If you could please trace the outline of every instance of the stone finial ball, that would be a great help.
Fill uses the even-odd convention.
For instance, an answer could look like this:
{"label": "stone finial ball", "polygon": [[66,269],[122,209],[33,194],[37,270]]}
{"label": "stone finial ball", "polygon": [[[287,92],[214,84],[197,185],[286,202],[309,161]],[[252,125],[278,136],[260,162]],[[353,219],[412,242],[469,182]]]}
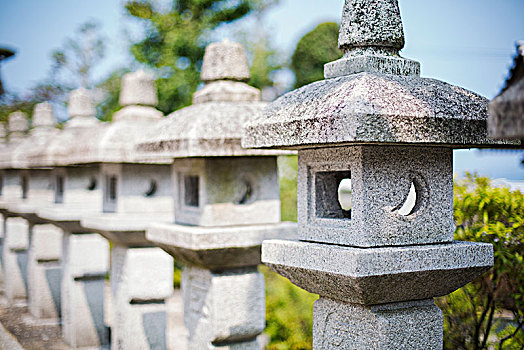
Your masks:
{"label": "stone finial ball", "polygon": [[152,75],[148,74],[142,70],[138,70],[138,71],[126,74],[122,78],[122,83],[119,102],[121,106],[135,105],[156,106],[158,103],[157,93],[155,81]]}
{"label": "stone finial ball", "polygon": [[91,99],[90,92],[84,88],[79,88],[79,89],[71,91],[69,99],[68,111],[70,118],[79,117],[88,117],[93,116],[96,114],[94,106]]}
{"label": "stone finial ball", "polygon": [[8,129],[9,133],[24,132],[28,131],[29,128],[27,116],[25,113],[20,111],[17,111],[10,114],[9,113],[8,122]]}
{"label": "stone finial ball", "polygon": [[44,102],[35,105],[33,115],[33,119],[32,121],[33,127],[54,127],[56,120],[54,116],[53,111],[52,105],[48,102]]}
{"label": "stone finial ball", "polygon": [[400,12],[397,0],[346,0],[344,5],[339,36],[339,48],[346,50],[357,47],[379,47],[392,48],[398,51],[404,47],[404,36]]}
{"label": "stone finial ball", "polygon": [[248,81],[250,77],[250,71],[246,53],[244,48],[240,43],[230,42],[227,38],[221,42],[213,43],[207,46],[204,57],[201,74],[201,79],[206,82],[221,80]]}

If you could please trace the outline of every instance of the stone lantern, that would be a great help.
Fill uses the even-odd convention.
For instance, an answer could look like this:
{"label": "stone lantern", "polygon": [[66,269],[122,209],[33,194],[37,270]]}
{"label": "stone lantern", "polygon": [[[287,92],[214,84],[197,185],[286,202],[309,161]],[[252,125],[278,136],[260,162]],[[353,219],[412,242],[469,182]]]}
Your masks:
{"label": "stone lantern", "polygon": [[[15,202],[22,200],[27,194],[27,178],[21,177],[19,169],[13,168],[11,161],[11,155],[15,149],[19,147],[27,137],[27,133],[29,128],[27,117],[25,113],[19,111],[10,114],[8,120],[8,142],[2,151],[0,158],[0,163],[2,182],[2,191],[0,205],[0,211],[2,215],[3,236],[2,253],[2,263],[4,282],[4,293],[9,303],[25,303],[27,298],[27,271],[28,225],[27,221],[17,216],[13,216],[8,209],[9,205]],[[19,260],[23,264],[18,264]]]}
{"label": "stone lantern", "polygon": [[404,44],[404,36],[397,0],[345,0],[339,39],[344,56],[339,60],[325,65],[325,79],[286,94],[268,106],[263,114],[247,125],[242,143],[244,147],[298,149],[298,241],[269,240],[263,243],[262,261],[295,284],[320,296],[314,307],[313,348],[321,349],[442,349],[442,313],[433,303],[433,297],[446,295],[488,270],[493,263],[493,248],[488,244],[453,241],[453,200],[452,149],[488,146],[495,144],[486,137],[487,100],[473,92],[432,79],[421,78],[419,64],[398,55]]}
{"label": "stone lantern", "polygon": [[174,190],[175,220],[173,224],[155,223],[147,232],[147,238],[185,263],[182,273],[182,290],[184,305],[184,321],[189,334],[188,349],[212,349],[226,347],[248,349],[259,349],[257,338],[265,326],[264,278],[257,268],[260,261],[260,246],[263,239],[294,234],[295,224],[280,223],[280,202],[276,156],[282,152],[262,150],[246,150],[240,147],[241,127],[266,105],[260,101],[260,91],[244,83],[249,79],[249,69],[244,48],[239,44],[225,41],[207,46],[201,75],[206,85],[193,96],[193,105],[175,112],[156,127],[149,138],[140,145],[140,150],[156,156],[167,156],[174,159],[172,170]]}
{"label": "stone lantern", "polygon": [[28,158],[32,167],[53,167],[53,197],[48,203],[41,205],[36,214],[42,220],[63,229],[61,265],[61,282],[60,286],[62,329],[64,339],[72,348],[103,346],[109,343],[108,329],[104,323],[104,284],[109,265],[109,246],[107,240],[80,225],[81,218],[88,213],[101,208],[101,199],[100,182],[98,178],[99,166],[92,164],[78,166],[67,159],[67,154],[73,145],[84,140],[94,139],[106,128],[94,117],[95,113],[88,91],[84,89],[71,91],[68,109],[70,118],[64,125],[64,129],[41,149],[29,154]]}
{"label": "stone lantern", "polygon": [[[32,121],[32,128],[28,137],[9,153],[11,168],[19,169],[22,192],[19,199],[8,203],[7,210],[10,215],[26,219],[24,225],[27,229],[8,232],[9,236],[16,239],[10,241],[28,244],[25,279],[30,312],[35,318],[52,319],[58,319],[60,307],[60,264],[62,231],[58,228],[43,221],[35,214],[40,205],[51,201],[52,195],[51,168],[45,167],[31,168],[27,157],[30,152],[41,148],[57,135],[58,131],[55,127],[56,122],[51,104],[45,102],[35,105]],[[17,256],[18,263],[12,266],[15,272],[20,264],[21,257]],[[10,290],[11,279],[8,277],[6,290]],[[10,267],[6,265],[7,274],[11,276],[17,275],[9,273]],[[19,247],[17,251],[20,255],[24,250]],[[11,254],[8,250],[7,257]]]}
{"label": "stone lantern", "polygon": [[173,293],[173,271],[174,263],[172,257],[145,238],[146,228],[155,221],[172,222],[173,210],[171,171],[172,158],[160,158],[142,163],[135,152],[135,145],[145,133],[163,119],[163,113],[154,108],[157,103],[156,87],[152,76],[140,70],[123,76],[120,103],[124,107],[113,115],[113,122],[95,139],[77,143],[68,154],[70,161],[77,164],[100,163],[100,176],[103,194],[101,211],[84,216],[80,224],[92,232],[97,232],[112,242],[110,279],[113,304],[113,312],[111,318],[111,344],[118,349],[149,349],[166,347],[166,301]]}

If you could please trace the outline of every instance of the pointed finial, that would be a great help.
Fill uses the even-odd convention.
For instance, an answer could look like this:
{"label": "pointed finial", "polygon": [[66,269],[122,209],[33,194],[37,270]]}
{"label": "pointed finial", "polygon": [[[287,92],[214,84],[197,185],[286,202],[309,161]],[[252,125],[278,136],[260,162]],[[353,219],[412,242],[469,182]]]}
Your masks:
{"label": "pointed finial", "polygon": [[248,81],[250,77],[250,71],[246,53],[244,47],[238,43],[231,42],[227,39],[225,39],[221,42],[213,43],[206,47],[201,74],[201,78],[204,82],[208,82],[220,80]]}
{"label": "pointed finial", "polygon": [[339,48],[344,51],[344,57],[336,61],[325,64],[325,79],[365,72],[369,72],[402,75],[420,75],[420,63],[400,57],[399,52],[404,46],[404,35],[400,13],[397,0],[345,0],[339,36]]}
{"label": "pointed finial", "polygon": [[94,117],[96,112],[93,104],[91,98],[89,91],[84,88],[79,88],[79,89],[71,91],[69,99],[68,110],[69,115],[71,119],[78,117]]}
{"label": "pointed finial", "polygon": [[48,102],[44,102],[35,105],[34,109],[33,114],[32,124],[34,129],[39,128],[54,128],[56,121],[55,117],[54,117],[52,105]]}
{"label": "pointed finial", "polygon": [[368,47],[381,48],[391,51],[392,54],[397,54],[404,46],[404,36],[400,12],[397,0],[346,0],[343,11],[339,37],[339,45],[340,49],[346,52],[356,48],[364,48]]}
{"label": "pointed finial", "polygon": [[122,78],[122,83],[119,102],[121,106],[135,105],[156,106],[158,102],[156,86],[153,77],[142,70],[139,70],[135,72],[125,74]]}

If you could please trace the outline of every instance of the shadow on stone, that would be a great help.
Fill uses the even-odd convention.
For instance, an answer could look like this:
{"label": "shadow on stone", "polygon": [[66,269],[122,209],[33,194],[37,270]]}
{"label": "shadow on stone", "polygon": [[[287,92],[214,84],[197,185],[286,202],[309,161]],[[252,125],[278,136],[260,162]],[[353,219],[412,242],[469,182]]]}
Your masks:
{"label": "shadow on stone", "polygon": [[107,329],[104,323],[104,311],[103,307],[104,293],[104,279],[88,279],[82,280],[84,291],[89,307],[90,312],[99,338],[100,344],[109,344],[109,334]]}
{"label": "shadow on stone", "polygon": [[49,268],[45,270],[46,280],[50,290],[54,305],[58,313],[58,317],[61,317],[61,300],[60,295],[61,283],[62,279],[61,270],[60,266],[58,266],[53,268]]}
{"label": "shadow on stone", "polygon": [[147,313],[143,314],[142,319],[144,331],[149,345],[151,349],[166,349],[166,312],[154,312],[152,313]]}

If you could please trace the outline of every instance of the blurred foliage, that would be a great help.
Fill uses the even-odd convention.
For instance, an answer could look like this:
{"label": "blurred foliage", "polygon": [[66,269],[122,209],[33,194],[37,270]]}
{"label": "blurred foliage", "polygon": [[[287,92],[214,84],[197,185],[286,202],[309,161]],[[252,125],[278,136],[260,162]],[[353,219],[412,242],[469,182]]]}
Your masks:
{"label": "blurred foliage", "polygon": [[281,202],[281,215],[282,221],[290,221],[297,222],[297,156],[280,156],[278,159],[278,165],[279,179]]}
{"label": "blurred foliage", "polygon": [[144,29],[144,39],[132,46],[131,50],[136,60],[155,70],[158,76],[157,85],[159,97],[159,103],[158,108],[165,113],[169,113],[180,108],[191,104],[191,96],[200,83],[200,69],[205,48],[208,43],[209,33],[223,24],[235,21],[249,14],[263,0],[181,0],[173,1],[169,10],[155,9],[155,1],[149,0],[135,0],[125,4],[127,13],[141,22]]}
{"label": "blurred foliage", "polygon": [[489,179],[468,174],[464,180],[456,182],[454,188],[454,219],[457,226],[454,237],[457,240],[491,243],[494,247],[494,266],[490,271],[466,286],[447,296],[439,299],[438,304],[444,312],[445,349],[524,349],[524,195],[518,191],[511,191],[507,188],[491,188]]}
{"label": "blurred foliage", "polygon": [[338,47],[339,24],[332,22],[327,22],[319,25],[312,31],[303,36],[298,43],[292,58],[291,64],[291,68],[295,74],[296,79],[295,84],[295,89],[313,82],[324,79],[324,64],[338,59],[342,56],[342,52]]}
{"label": "blurred foliage", "polygon": [[314,301],[319,297],[310,293],[292,284],[285,278],[272,271],[264,265],[259,268],[265,277],[266,287],[266,326],[265,333],[269,335],[270,342],[266,349],[273,350],[293,350],[312,349],[312,331],[313,317],[312,310]]}
{"label": "blurred foliage", "polygon": [[95,67],[105,57],[105,47],[104,38],[101,34],[100,27],[98,23],[94,21],[88,21],[79,26],[79,27],[73,36],[66,39],[62,47],[53,51],[52,54],[53,64],[51,70],[51,75],[54,80],[61,79],[73,86],[80,86],[88,89],[93,87],[92,72]]}

